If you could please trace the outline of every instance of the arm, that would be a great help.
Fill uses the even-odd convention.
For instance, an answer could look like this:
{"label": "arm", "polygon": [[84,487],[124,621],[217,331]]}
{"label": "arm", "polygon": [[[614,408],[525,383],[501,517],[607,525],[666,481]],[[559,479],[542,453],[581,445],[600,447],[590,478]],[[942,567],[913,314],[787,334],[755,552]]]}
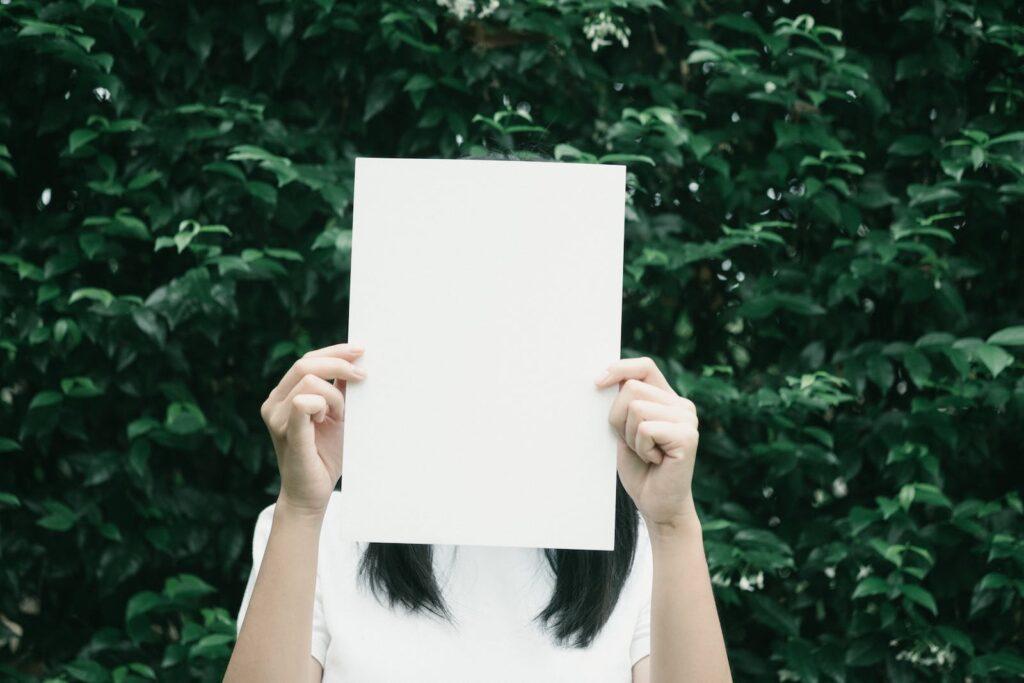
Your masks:
{"label": "arm", "polygon": [[310,352],[291,367],[260,408],[273,442],[281,478],[281,488],[264,553],[224,680],[230,683],[273,681],[320,681],[323,669],[312,655],[313,624],[320,531],[330,496],[341,475],[345,383],[337,380],[362,380],[366,372],[352,364],[363,351],[346,343]]}
{"label": "arm", "polygon": [[698,441],[696,408],[691,400],[678,396],[650,358],[632,358],[614,362],[596,382],[599,389],[619,383],[619,390],[608,417],[618,436],[617,468],[620,480],[646,522],[651,542],[653,578],[651,601],[651,654],[634,665],[634,683],[674,683],[681,680],[707,682],[732,681],[704,551],[700,524],[690,492]]}
{"label": "arm", "polygon": [[322,677],[321,665],[310,655],[312,644],[312,622],[319,535],[323,516],[296,509],[287,502],[279,499],[275,509],[271,532],[238,639],[224,679],[226,683],[237,681],[279,681],[283,680],[320,681]]}
{"label": "arm", "polygon": [[654,568],[651,610],[651,632],[650,683],[673,681],[731,681],[730,671],[704,550],[700,523],[695,513],[677,526],[649,525]]}

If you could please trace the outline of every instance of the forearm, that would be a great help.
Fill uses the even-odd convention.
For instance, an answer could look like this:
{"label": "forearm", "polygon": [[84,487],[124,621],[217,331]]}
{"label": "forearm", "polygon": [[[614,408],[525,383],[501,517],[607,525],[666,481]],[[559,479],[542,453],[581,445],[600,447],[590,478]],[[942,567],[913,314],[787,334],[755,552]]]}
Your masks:
{"label": "forearm", "polygon": [[722,632],[717,612],[703,544],[700,524],[695,513],[690,520],[672,527],[649,526],[654,564],[651,610],[651,683],[674,683],[686,681],[714,682],[732,681]]}
{"label": "forearm", "polygon": [[322,516],[297,511],[279,500],[275,510],[271,531],[238,638],[225,675],[225,682],[278,681],[308,681],[315,662],[311,657],[312,629],[318,547]]}

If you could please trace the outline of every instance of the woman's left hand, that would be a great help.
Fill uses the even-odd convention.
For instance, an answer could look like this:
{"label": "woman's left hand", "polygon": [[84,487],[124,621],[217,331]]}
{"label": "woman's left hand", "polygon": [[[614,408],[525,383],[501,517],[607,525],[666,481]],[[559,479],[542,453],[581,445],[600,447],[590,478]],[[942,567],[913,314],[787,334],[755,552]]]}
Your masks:
{"label": "woman's left hand", "polygon": [[644,357],[623,359],[611,364],[604,375],[595,382],[600,389],[620,382],[619,392],[610,410],[609,421],[618,435],[617,469],[624,488],[631,497],[650,528],[674,529],[699,523],[691,494],[691,485],[698,442],[698,422],[695,404],[673,390],[652,359]]}

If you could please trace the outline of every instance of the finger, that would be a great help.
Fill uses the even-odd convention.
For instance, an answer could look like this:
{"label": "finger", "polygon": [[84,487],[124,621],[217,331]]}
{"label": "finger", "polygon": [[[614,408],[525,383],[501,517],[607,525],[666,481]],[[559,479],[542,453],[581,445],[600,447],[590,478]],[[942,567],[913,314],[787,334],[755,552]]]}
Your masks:
{"label": "finger", "polygon": [[312,394],[299,394],[291,399],[286,435],[289,443],[300,447],[314,443],[314,431],[313,418],[327,409],[326,400],[323,396]]}
{"label": "finger", "polygon": [[344,415],[344,396],[338,387],[315,375],[306,375],[296,385],[282,403],[288,405],[293,397],[299,394],[315,394],[325,397],[328,409],[325,416],[329,416],[336,420],[341,421]]}
{"label": "finger", "polygon": [[638,425],[645,420],[653,420],[675,422],[681,422],[696,427],[696,418],[682,403],[675,403],[670,405],[641,399],[630,401],[627,408],[627,414],[624,431],[624,440],[628,443],[634,443]]}
{"label": "finger", "polygon": [[594,381],[600,388],[629,379],[636,379],[653,385],[667,391],[675,393],[654,361],[647,357],[621,359],[610,364],[604,374]]}
{"label": "finger", "polygon": [[351,343],[341,343],[309,351],[302,357],[339,357],[348,360],[353,360],[363,354],[365,349],[362,345]]}
{"label": "finger", "polygon": [[654,438],[650,433],[648,428],[643,426],[651,424],[651,420],[640,423],[637,429],[635,437],[633,441],[627,442],[641,460],[655,464],[660,464],[664,458],[664,453],[658,446]]}
{"label": "finger", "polygon": [[698,431],[684,423],[651,420],[642,422],[638,427],[636,448],[648,451],[654,446],[669,457],[675,459],[682,458],[686,453],[695,451],[699,437]]}
{"label": "finger", "polygon": [[634,400],[641,399],[668,405],[679,402],[679,397],[674,393],[637,379],[628,379],[622,386],[611,407],[609,414],[609,421],[621,435],[625,435],[625,428],[629,402]]}
{"label": "finger", "polygon": [[329,357],[314,357],[302,357],[294,363],[271,393],[271,397],[276,400],[282,400],[303,377],[310,374],[327,379],[359,380],[365,378],[366,370],[357,367],[350,361],[341,358]]}

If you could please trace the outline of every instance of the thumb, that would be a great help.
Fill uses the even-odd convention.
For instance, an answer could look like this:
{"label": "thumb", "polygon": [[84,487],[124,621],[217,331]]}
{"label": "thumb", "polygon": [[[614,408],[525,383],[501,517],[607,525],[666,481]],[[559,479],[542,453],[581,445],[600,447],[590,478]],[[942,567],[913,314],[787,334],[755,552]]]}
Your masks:
{"label": "thumb", "polygon": [[315,434],[314,419],[319,422],[326,415],[327,407],[326,399],[322,396],[314,394],[297,394],[292,400],[288,420],[286,438],[289,443],[301,448],[314,445],[315,441]]}

